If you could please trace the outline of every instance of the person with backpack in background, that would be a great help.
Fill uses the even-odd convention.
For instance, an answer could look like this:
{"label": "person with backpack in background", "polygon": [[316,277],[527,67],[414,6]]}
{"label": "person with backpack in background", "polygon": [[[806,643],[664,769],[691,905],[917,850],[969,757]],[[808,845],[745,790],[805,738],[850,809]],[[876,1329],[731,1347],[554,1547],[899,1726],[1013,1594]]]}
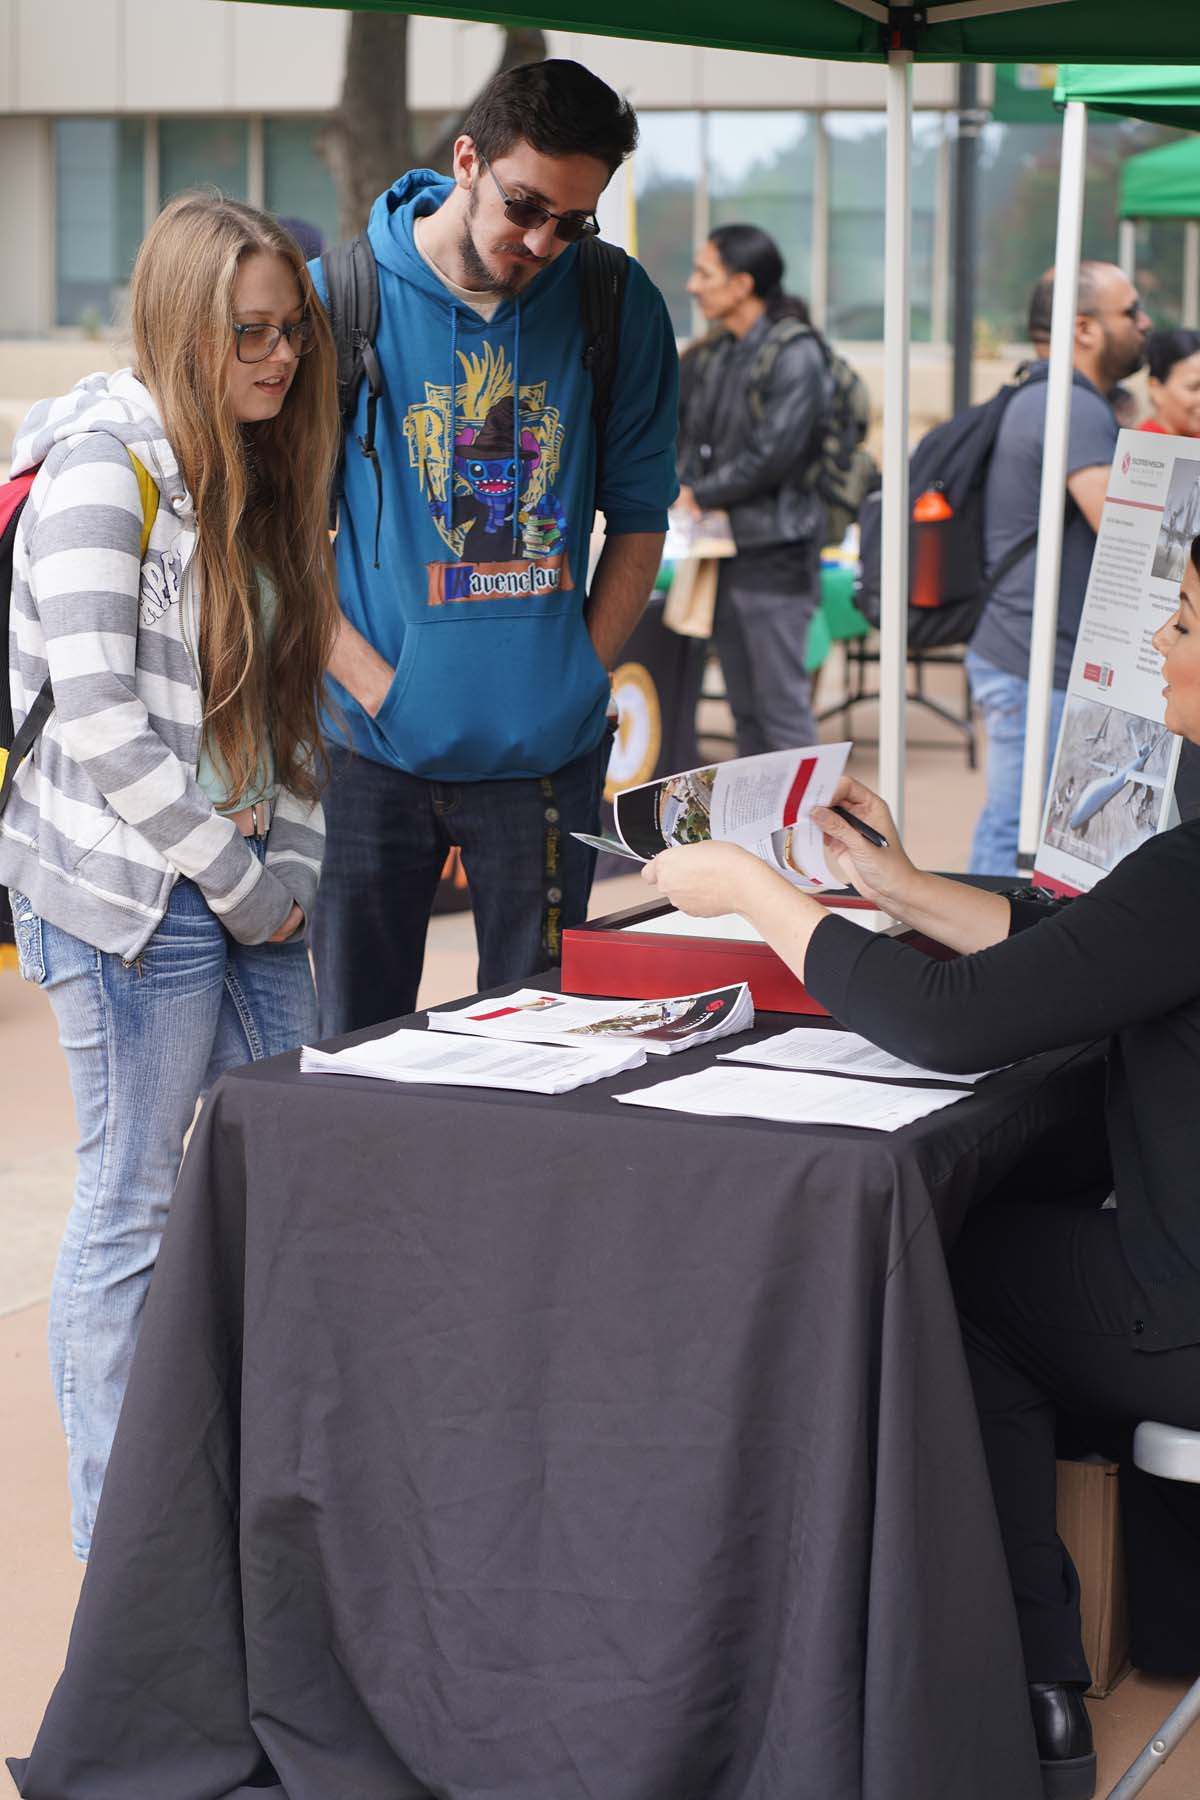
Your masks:
{"label": "person with backpack in background", "polygon": [[[813,327],[806,302],[784,292],[785,263],[773,238],[753,224],[733,223],[717,226],[697,251],[687,287],[712,330],[683,357],[677,466],[682,487],[677,506],[693,517],[712,508],[727,512],[737,552],[719,567],[712,635],[734,721],[739,756],[810,744],[817,738],[805,655],[809,628],[819,601],[819,558],[822,544],[846,529],[829,523],[828,501],[822,490],[824,431],[836,394],[852,392],[835,377],[845,369]],[[859,383],[859,416],[844,454],[846,471],[859,469],[858,447],[867,427],[867,400]],[[851,503],[847,520],[856,514],[860,491]]]}
{"label": "person with backpack in background", "polygon": [[[410,1013],[415,1005],[429,916],[449,847],[459,846],[475,912],[480,987],[521,980],[558,960],[562,929],[584,919],[595,858],[571,833],[597,831],[609,746],[609,670],[651,595],[674,489],[677,359],[667,307],[639,265],[596,239],[599,196],[637,140],[636,116],[625,101],[578,63],[551,59],[498,74],[474,103],[455,142],[451,177],[411,170],[375,202],[365,238],[312,266],[339,343],[362,353],[342,384],[346,434],[336,546],[343,623],[329,673],[345,729],[331,723],[328,851],[314,926],[314,954],[324,1036]],[[597,270],[603,277],[610,318],[598,333],[586,315]],[[604,544],[589,582],[589,545],[597,506],[605,518]]]}
{"label": "person with backpack in background", "polygon": [[[1026,366],[1022,384],[1003,410],[983,487],[984,570],[991,578],[987,602],[968,644],[966,663],[971,693],[987,734],[987,794],[971,843],[970,872],[997,875],[1016,873],[1038,525],[1046,411],[1048,360],[1039,356]],[[1080,268],[1075,325],[1063,540],[1047,774],[1048,780],[1118,429],[1109,396],[1114,387],[1141,366],[1150,321],[1133,286],[1116,265],[1086,260]],[[1029,332],[1034,345],[1048,339],[1055,271],[1042,275],[1030,299]]]}
{"label": "person with backpack in background", "polygon": [[264,213],[205,193],[170,201],[142,242],[130,284],[134,367],[92,377],[32,410],[15,439],[14,475],[36,471],[14,532],[9,649],[15,735],[0,792],[0,882],[10,889],[22,973],[48,992],[68,1062],[80,1133],[78,1177],[50,1300],[50,1359],[68,1447],[74,1553],[86,1561],[110,1447],[183,1146],[198,1100],[222,1070],[285,1051],[315,1034],[315,997],[303,930],[315,896],[322,855],[320,695],[339,619],[324,504],[338,449],[334,348],[298,246]]}

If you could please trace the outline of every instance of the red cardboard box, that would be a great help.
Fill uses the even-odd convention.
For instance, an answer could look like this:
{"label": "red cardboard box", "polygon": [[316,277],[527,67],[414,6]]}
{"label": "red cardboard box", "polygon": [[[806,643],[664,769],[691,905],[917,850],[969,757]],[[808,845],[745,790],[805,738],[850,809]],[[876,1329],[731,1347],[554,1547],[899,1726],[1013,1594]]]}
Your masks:
{"label": "red cardboard box", "polygon": [[[639,922],[674,911],[667,900],[651,900],[630,909],[563,931],[562,989],[568,993],[626,998],[658,998],[705,991],[747,981],[756,1011],[829,1016],[775,952],[764,943],[689,936],[678,938],[630,929]],[[876,910],[872,903],[853,896],[822,899],[832,910],[851,909]]]}

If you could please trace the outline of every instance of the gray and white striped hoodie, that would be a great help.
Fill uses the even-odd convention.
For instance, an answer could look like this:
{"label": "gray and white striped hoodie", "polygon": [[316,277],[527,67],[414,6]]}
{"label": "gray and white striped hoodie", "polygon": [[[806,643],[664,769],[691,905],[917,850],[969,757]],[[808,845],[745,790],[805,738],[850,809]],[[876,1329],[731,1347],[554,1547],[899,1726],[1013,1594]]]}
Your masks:
{"label": "gray and white striped hoodie", "polygon": [[[281,789],[276,802],[263,865],[233,823],[219,814],[195,779],[203,726],[197,657],[199,610],[194,507],[149,391],[129,370],[86,377],[65,397],[38,403],[19,430],[14,448],[13,475],[41,465],[17,529],[10,624],[10,678],[14,719],[19,726],[49,672],[56,706],[32,754],[20,768],[0,823],[0,883],[25,892],[37,914],[100,949],[134,960],[155,932],[179,876],[194,880],[219,921],[242,943],[263,943],[281,926],[294,899],[311,914],[325,841],[322,809]],[[140,558],[143,508],[131,451],[159,487],[159,503],[144,563]]]}

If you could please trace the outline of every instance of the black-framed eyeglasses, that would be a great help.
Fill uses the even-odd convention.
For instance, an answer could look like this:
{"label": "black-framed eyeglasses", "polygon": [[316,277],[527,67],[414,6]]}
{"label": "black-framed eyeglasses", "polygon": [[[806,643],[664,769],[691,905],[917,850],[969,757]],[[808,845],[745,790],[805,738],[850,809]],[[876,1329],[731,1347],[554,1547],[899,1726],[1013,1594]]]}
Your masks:
{"label": "black-framed eyeglasses", "polygon": [[555,236],[563,242],[574,242],[582,238],[599,236],[600,226],[594,214],[578,212],[555,213],[531,200],[514,199],[508,195],[486,158],[480,157],[481,161],[491,176],[502,198],[506,217],[522,231],[536,230],[552,219],[556,220]]}
{"label": "black-framed eyeglasses", "polygon": [[265,360],[273,354],[282,337],[287,337],[290,348],[296,356],[301,356],[312,348],[314,340],[312,315],[305,314],[302,318],[281,327],[265,323],[234,323],[233,330],[235,335],[237,359],[244,363],[254,363]]}

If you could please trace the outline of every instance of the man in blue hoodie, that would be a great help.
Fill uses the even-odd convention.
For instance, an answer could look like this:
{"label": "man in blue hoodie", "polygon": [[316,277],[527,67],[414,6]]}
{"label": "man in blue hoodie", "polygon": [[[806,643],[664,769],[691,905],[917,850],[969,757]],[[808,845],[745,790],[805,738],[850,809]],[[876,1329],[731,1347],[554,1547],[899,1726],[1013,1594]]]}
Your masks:
{"label": "man in blue hoodie", "polygon": [[603,548],[588,583],[597,457],[580,290],[579,239],[594,234],[599,195],[637,140],[631,107],[578,63],[549,60],[497,75],[474,104],[454,148],[452,177],[412,170],[374,203],[367,234],[379,268],[380,322],[375,342],[383,380],[375,433],[384,486],[381,514],[374,470],[354,444],[365,427],[366,383],[346,452],[336,552],[344,623],[330,667],[332,784],[326,796],[327,853],[312,933],[324,1036],[366,1026],[414,1009],[430,912],[449,847],[459,845],[474,904],[481,987],[521,980],[558,960],[561,929],[584,918],[595,857],[569,834],[596,830],[608,752],[609,670],[651,593],[675,482],[677,359],[665,303],[637,263],[628,266],[620,326],[620,353],[602,463]]}

